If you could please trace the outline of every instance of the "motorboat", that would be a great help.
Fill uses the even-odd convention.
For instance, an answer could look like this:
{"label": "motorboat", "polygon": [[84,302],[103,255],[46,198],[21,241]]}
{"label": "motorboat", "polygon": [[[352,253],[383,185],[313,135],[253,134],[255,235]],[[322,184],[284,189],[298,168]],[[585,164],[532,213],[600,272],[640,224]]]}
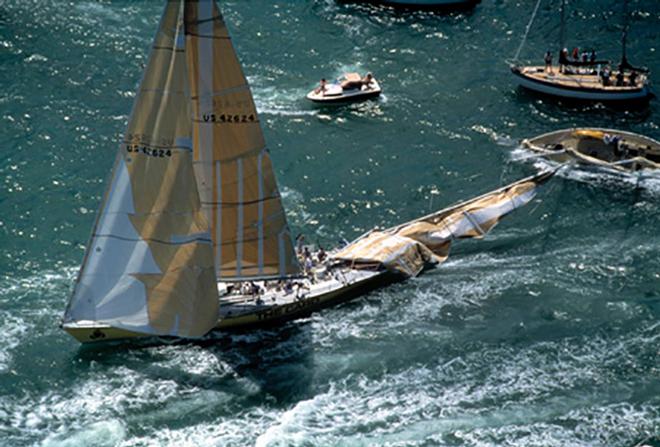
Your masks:
{"label": "motorboat", "polygon": [[372,76],[368,80],[364,79],[357,73],[347,73],[334,82],[329,84],[324,84],[309,92],[305,98],[316,103],[337,103],[359,101],[379,96],[381,93],[381,87],[377,80]]}

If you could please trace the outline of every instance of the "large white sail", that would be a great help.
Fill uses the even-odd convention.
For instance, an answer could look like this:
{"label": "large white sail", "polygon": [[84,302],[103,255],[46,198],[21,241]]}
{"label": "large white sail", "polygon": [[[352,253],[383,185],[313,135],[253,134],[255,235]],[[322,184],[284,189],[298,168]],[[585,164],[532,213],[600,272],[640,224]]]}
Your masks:
{"label": "large white sail", "polygon": [[134,104],[124,140],[121,144],[112,175],[112,180],[104,198],[75,288],[64,318],[64,323],[92,321],[139,333],[190,337],[203,335],[216,324],[218,315],[218,300],[211,238],[208,229],[209,225],[202,212],[192,164],[192,131],[181,0],[167,3]]}
{"label": "large white sail", "polygon": [[299,269],[270,158],[265,142],[250,89],[235,52],[223,18],[214,0],[185,0],[186,49],[192,101],[194,162],[196,178],[204,212],[210,224],[218,278],[222,280],[235,280],[284,277],[299,274]]}

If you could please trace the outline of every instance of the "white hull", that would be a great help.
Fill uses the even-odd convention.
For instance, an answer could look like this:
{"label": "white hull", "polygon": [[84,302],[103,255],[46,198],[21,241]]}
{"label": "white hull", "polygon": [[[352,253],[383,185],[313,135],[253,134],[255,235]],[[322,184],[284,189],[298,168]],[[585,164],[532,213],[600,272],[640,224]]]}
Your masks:
{"label": "white hull", "polygon": [[[303,317],[321,309],[347,301],[368,291],[385,285],[400,278],[386,271],[348,270],[338,270],[330,277],[307,286],[304,296],[296,297],[296,293],[288,293],[271,290],[260,296],[260,301],[256,301],[253,295],[228,295],[220,298],[220,313],[214,331],[243,330],[276,325],[286,321]],[[79,341],[85,343],[135,338],[152,337],[148,335],[115,328],[104,322],[92,321],[73,321],[62,324],[63,329]]]}
{"label": "white hull", "polygon": [[381,88],[378,82],[374,80],[369,88],[355,89],[344,90],[339,94],[327,94],[318,93],[314,90],[308,93],[305,97],[309,100],[318,103],[334,103],[358,101],[361,100],[379,96],[381,92]]}
{"label": "white hull", "polygon": [[[660,142],[641,135],[612,129],[598,128],[570,128],[551,132],[520,141],[523,148],[531,149],[546,159],[562,163],[574,161],[584,165],[591,165],[625,173],[635,172],[642,169],[660,169]],[[605,135],[619,138],[619,143],[608,142],[603,139]]]}
{"label": "white hull", "polygon": [[619,92],[601,92],[590,90],[580,90],[555,86],[530,80],[524,77],[514,73],[515,78],[519,85],[527,89],[554,96],[572,99],[595,101],[631,101],[644,99],[648,97],[650,93],[649,89],[647,85],[638,90]]}

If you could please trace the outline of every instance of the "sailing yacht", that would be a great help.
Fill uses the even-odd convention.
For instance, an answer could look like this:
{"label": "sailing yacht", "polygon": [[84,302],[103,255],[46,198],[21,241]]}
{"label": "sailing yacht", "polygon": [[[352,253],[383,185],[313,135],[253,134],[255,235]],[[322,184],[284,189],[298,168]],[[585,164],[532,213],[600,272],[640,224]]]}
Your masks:
{"label": "sailing yacht", "polygon": [[214,0],[169,0],[164,11],[113,168],[61,326],[81,343],[149,336],[201,337],[212,330],[234,330],[281,323],[348,299],[373,288],[419,274],[426,267],[443,262],[454,239],[484,236],[507,213],[529,202],[552,173],[541,173],[475,198],[390,229],[369,232],[348,245],[300,266],[252,95],[231,42],[225,22]]}
{"label": "sailing yacht", "polygon": [[[610,68],[611,62],[606,60],[597,60],[593,58],[584,59],[579,57],[569,57],[565,42],[566,18],[566,0],[561,1],[561,26],[560,30],[558,66],[553,67],[547,60],[545,65],[522,65],[515,62],[511,64],[510,68],[513,75],[519,85],[530,90],[554,96],[579,100],[623,102],[648,99],[651,94],[649,84],[648,71],[642,68],[634,67],[627,61],[626,45],[628,26],[627,0],[624,3],[624,18],[625,22],[622,36],[622,55],[621,60],[617,68]],[[525,39],[524,38],[515,58],[517,59]],[[535,14],[533,14],[527,30],[531,27]]]}

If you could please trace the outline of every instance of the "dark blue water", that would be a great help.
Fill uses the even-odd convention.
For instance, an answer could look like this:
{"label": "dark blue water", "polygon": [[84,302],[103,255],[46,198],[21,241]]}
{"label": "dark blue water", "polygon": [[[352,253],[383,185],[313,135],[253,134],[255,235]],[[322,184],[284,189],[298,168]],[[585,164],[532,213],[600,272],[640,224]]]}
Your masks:
{"label": "dark blue water", "polygon": [[[237,336],[216,335],[199,343],[151,344],[85,349],[56,327],[69,294],[162,9],[162,1],[0,1],[0,445],[90,446],[198,445],[321,446],[626,446],[660,431],[660,238],[660,181],[648,178],[621,179],[599,172],[565,171],[546,186],[535,202],[506,219],[486,240],[457,243],[449,261],[437,270],[276,330]],[[505,61],[517,50],[534,1],[484,0],[471,11],[453,14],[402,12],[359,4],[338,4],[331,0],[285,1],[254,0],[220,2],[260,110],[292,227],[327,246],[377,225],[391,225],[536,172],[534,163],[516,161],[529,154],[516,148],[518,139],[572,125],[614,127],[660,138],[658,101],[626,111],[597,105],[563,104],[523,92],[512,84]],[[604,57],[618,58],[622,5],[617,1],[576,0],[569,3],[568,45],[595,46]],[[385,91],[380,100],[333,109],[315,109],[302,98],[321,77],[336,77],[346,70],[374,71]],[[654,0],[631,0],[630,60],[660,73],[660,4]],[[544,0],[521,56],[537,59],[558,40],[558,4]]]}

